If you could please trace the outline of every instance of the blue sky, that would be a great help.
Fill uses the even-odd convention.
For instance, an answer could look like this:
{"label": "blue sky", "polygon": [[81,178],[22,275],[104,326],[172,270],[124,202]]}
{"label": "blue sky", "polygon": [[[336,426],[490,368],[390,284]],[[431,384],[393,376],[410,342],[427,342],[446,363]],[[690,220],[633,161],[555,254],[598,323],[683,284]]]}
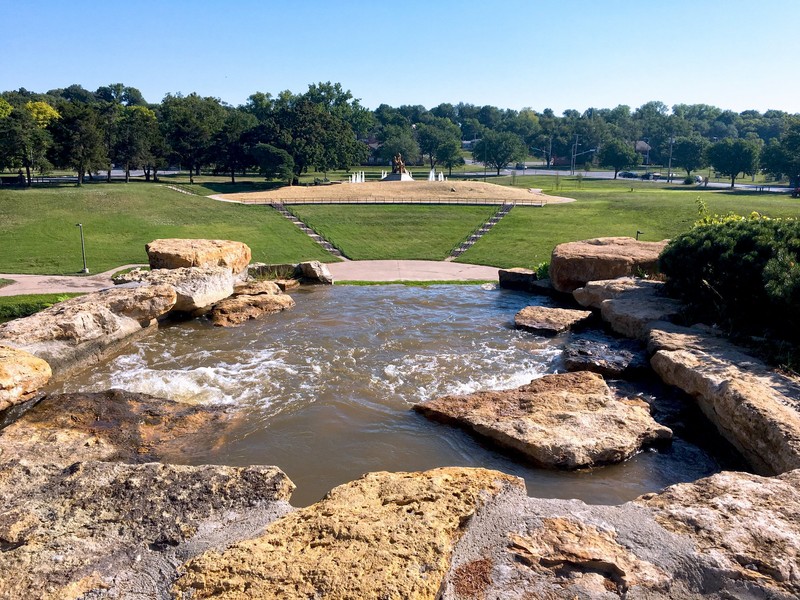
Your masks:
{"label": "blue sky", "polygon": [[0,91],[24,87],[37,92],[78,83],[91,90],[116,81],[139,88],[149,102],[159,102],[166,93],[195,92],[237,105],[254,92],[305,91],[310,82],[338,81],[366,106],[420,104],[430,108],[442,102],[488,104],[505,108],[565,111],[626,104],[634,108],[655,99],[671,106],[678,103],[705,103],[736,111],[778,109],[800,114],[800,0],[675,0],[664,2],[624,0],[434,1],[402,0],[395,2],[292,0],[231,0],[219,3],[206,0],[118,1],[0,0],[3,27],[0,36]]}

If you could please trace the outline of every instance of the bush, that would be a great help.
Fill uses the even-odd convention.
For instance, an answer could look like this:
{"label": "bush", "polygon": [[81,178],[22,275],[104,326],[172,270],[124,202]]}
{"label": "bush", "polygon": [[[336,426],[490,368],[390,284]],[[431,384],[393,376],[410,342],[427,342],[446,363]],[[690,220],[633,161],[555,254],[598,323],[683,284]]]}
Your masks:
{"label": "bush", "polygon": [[695,177],[693,176],[688,176],[684,178],[683,183],[686,185],[691,185],[695,183]]}
{"label": "bush", "polygon": [[692,230],[673,239],[660,257],[660,270],[668,277],[667,290],[687,303],[690,318],[718,324],[732,332],[761,335],[767,334],[794,342],[800,341],[800,222],[793,219],[769,219],[753,213],[748,217],[729,215],[722,217],[705,217]]}

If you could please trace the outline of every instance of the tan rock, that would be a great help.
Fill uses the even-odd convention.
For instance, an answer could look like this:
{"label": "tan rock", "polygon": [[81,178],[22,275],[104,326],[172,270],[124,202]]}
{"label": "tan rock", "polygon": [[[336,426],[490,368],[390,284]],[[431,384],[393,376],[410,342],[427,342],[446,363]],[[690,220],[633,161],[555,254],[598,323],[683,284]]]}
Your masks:
{"label": "tan rock", "polygon": [[767,478],[745,473],[724,472],[696,482],[672,486],[662,493],[642,496],[636,502],[650,509],[661,526],[670,531],[691,539],[701,556],[716,564],[719,570],[735,573],[735,577],[772,592],[768,597],[785,597],[772,595],[778,593],[791,597],[800,597],[800,522],[797,517],[800,513],[800,471],[793,471],[774,478]]}
{"label": "tan rock", "polygon": [[8,462],[0,464],[0,545],[0,598],[58,600],[92,597],[127,598],[166,598],[178,563],[209,548],[224,548],[291,510],[287,501],[294,486],[276,467],[173,466],[154,463],[135,465],[94,462],[75,463],[67,469],[57,465],[26,465]]}
{"label": "tan rock", "polygon": [[34,356],[27,352],[4,346],[0,346],[0,412],[16,404],[22,403],[33,397],[35,393],[49,381],[52,375],[51,368],[47,362]]}
{"label": "tan rock", "polygon": [[253,280],[239,283],[234,286],[234,295],[248,295],[271,294],[281,294],[283,290],[280,287],[275,281],[262,280],[260,281]]}
{"label": "tan rock", "polygon": [[521,268],[512,268],[510,269],[502,269],[498,270],[499,287],[506,289],[512,289],[524,291],[529,291],[532,285],[537,279],[536,272],[529,269]]}
{"label": "tan rock", "polygon": [[671,438],[671,431],[653,421],[646,402],[635,400],[616,400],[601,376],[587,371],[545,376],[515,390],[480,392],[464,396],[447,396],[416,405],[414,409],[432,418],[458,424],[503,446],[520,452],[537,464],[566,469],[573,469],[625,460],[640,450],[643,445]]}
{"label": "tan rock", "polygon": [[128,463],[161,462],[185,462],[205,449],[209,450],[222,440],[231,415],[217,407],[189,405],[161,398],[117,390],[95,393],[72,393],[47,396],[0,432],[0,452],[4,461],[21,460],[31,463],[49,463],[67,466],[77,461],[119,461]]}
{"label": "tan rock", "polygon": [[420,473],[371,473],[356,481],[336,488],[317,504],[290,514],[270,525],[260,537],[240,543],[223,552],[209,552],[185,564],[172,592],[179,598],[218,598],[222,599],[271,598],[281,599],[338,598],[435,599],[438,595],[442,579],[448,570],[453,549],[470,518],[481,506],[509,488],[525,489],[519,479],[498,472],[481,469],[444,468]]}
{"label": "tan rock", "polygon": [[157,239],[146,245],[150,266],[154,269],[172,269],[184,267],[225,267],[231,269],[234,274],[241,273],[249,264],[251,257],[251,250],[247,245],[240,242],[224,240],[196,239]]}
{"label": "tan rock", "polygon": [[527,306],[515,315],[515,328],[545,335],[555,335],[583,324],[592,317],[593,313],[589,311],[543,307],[544,306]]}
{"label": "tan rock", "polygon": [[229,267],[175,267],[177,268],[145,270],[137,269],[118,277],[116,281],[145,283],[151,285],[171,285],[175,290],[177,297],[173,310],[190,313],[207,308],[217,302],[234,294],[235,277]]}
{"label": "tan rock", "polygon": [[800,468],[800,383],[794,379],[775,373],[760,361],[723,339],[700,330],[683,328],[661,322],[651,330],[649,348],[654,354],[651,359],[651,366],[665,382],[678,387],[696,398],[702,410],[722,434],[739,450],[754,469],[761,473],[774,474]]}
{"label": "tan rock", "polygon": [[290,290],[299,288],[301,284],[299,280],[295,279],[280,279],[275,281],[275,282],[283,292]]}
{"label": "tan rock", "polygon": [[627,237],[608,237],[561,244],[555,247],[552,254],[549,270],[549,275],[553,286],[557,291],[569,293],[590,281],[603,280],[642,274],[653,274],[657,272],[659,254],[666,247],[667,241],[657,242],[643,242]]}
{"label": "tan rock", "polygon": [[295,306],[295,302],[290,296],[283,294],[260,294],[258,295],[238,295],[224,300],[214,305],[210,312],[210,317],[213,325],[226,327],[240,324],[250,319],[255,319],[262,315],[276,313]]}
{"label": "tan rock", "polygon": [[165,314],[176,304],[176,292],[172,286],[161,285],[132,288],[117,288],[95,292],[59,303],[36,314],[0,325],[0,344],[27,351],[49,363],[55,377],[63,377],[71,371],[89,366],[123,345],[155,323],[155,319]]}
{"label": "tan rock", "polygon": [[298,267],[300,274],[304,281],[309,283],[324,284],[334,284],[334,279],[327,266],[327,265],[318,261],[309,261],[298,264]]}
{"label": "tan rock", "polygon": [[572,293],[574,299],[583,306],[599,310],[604,300],[617,298],[624,294],[629,295],[633,294],[647,296],[653,295],[652,289],[664,287],[662,283],[633,277],[622,277],[614,279],[591,281],[587,282],[584,286],[576,289]]}

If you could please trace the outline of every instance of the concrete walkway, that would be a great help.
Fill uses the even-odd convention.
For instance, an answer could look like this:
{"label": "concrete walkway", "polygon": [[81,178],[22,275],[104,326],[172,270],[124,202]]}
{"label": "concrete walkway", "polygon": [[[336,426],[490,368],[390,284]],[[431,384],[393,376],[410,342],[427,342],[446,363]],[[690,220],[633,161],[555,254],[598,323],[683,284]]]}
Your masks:
{"label": "concrete walkway", "polygon": [[[498,279],[498,268],[442,261],[398,260],[378,260],[374,261],[351,261],[327,264],[335,280],[343,280],[381,282],[402,280],[411,281],[432,281],[489,280],[494,281]],[[24,294],[33,294],[87,292],[95,291],[112,286],[111,275],[120,270],[140,265],[124,265],[100,274],[85,276],[28,275],[10,274],[0,274],[0,278],[13,280],[15,283],[0,288],[0,296],[8,296]]]}

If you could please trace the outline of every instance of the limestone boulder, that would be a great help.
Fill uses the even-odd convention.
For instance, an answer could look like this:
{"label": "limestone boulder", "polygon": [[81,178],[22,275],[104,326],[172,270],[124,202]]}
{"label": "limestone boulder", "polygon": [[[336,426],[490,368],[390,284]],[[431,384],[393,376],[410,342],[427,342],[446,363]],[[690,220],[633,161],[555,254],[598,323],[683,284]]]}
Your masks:
{"label": "limestone boulder", "polygon": [[499,287],[506,289],[511,289],[523,291],[530,291],[532,285],[538,279],[535,271],[523,268],[513,268],[509,269],[502,269],[498,270]]}
{"label": "limestone boulder", "polygon": [[175,290],[170,284],[127,288],[102,290],[64,301],[31,316],[0,324],[0,344],[28,352],[49,363],[55,377],[63,377],[71,371],[89,366],[145,331],[156,323],[155,319],[164,315],[175,305],[177,298]]}
{"label": "limestone boulder", "polygon": [[667,245],[667,241],[655,242],[645,242],[626,237],[607,237],[560,244],[554,248],[551,258],[549,274],[554,289],[560,292],[569,293],[591,281],[611,279],[642,274],[656,274],[658,269],[658,256]]}
{"label": "limestone boulder", "polygon": [[299,280],[295,279],[279,279],[274,281],[282,291],[285,292],[299,288],[301,284]]}
{"label": "limestone boulder", "polygon": [[641,450],[643,446],[670,439],[671,430],[655,422],[650,415],[648,405],[640,400],[617,400],[599,374],[580,372],[545,376],[515,390],[481,392],[460,396],[446,396],[415,405],[414,409],[430,418],[459,425],[506,448],[518,451],[538,465],[566,469],[575,469],[622,461]]}
{"label": "limestone boulder", "polygon": [[272,294],[281,294],[283,291],[277,282],[265,280],[249,280],[244,282],[238,283],[234,286],[234,295],[249,295]]}
{"label": "limestone boulder", "polygon": [[650,297],[657,294],[656,290],[663,287],[663,283],[634,277],[622,277],[616,279],[592,281],[588,282],[582,287],[575,289],[572,293],[575,300],[582,306],[599,310],[605,300],[614,299],[624,295],[628,297]]}
{"label": "limestone boulder", "polygon": [[318,261],[311,261],[307,262],[303,262],[299,264],[299,271],[303,280],[309,283],[330,285],[334,283],[334,279],[328,268],[325,264]]}
{"label": "limestone boulder", "polygon": [[301,263],[272,264],[258,263],[251,264],[247,270],[247,278],[252,279],[268,279],[278,281],[301,280],[305,283],[316,284],[333,284],[334,280],[326,264],[317,261],[310,261]]}
{"label": "limestone boulder", "polygon": [[767,474],[774,474],[800,468],[800,383],[796,379],[774,372],[763,363],[729,342],[702,329],[681,327],[667,323],[660,323],[652,326],[648,348],[653,354],[651,364],[656,373],[667,383],[678,387],[696,398],[702,410],[725,438],[733,444],[756,471]]}
{"label": "limestone boulder", "polygon": [[185,564],[173,589],[174,596],[184,599],[217,598],[221,599],[280,598],[285,600],[315,598],[413,598],[433,600],[437,598],[455,546],[475,512],[507,493],[524,493],[524,486],[519,479],[498,472],[481,469],[444,468],[420,473],[371,473],[356,481],[337,487],[318,503],[290,514],[270,525],[259,537],[237,544],[222,552],[211,551]]}
{"label": "limestone boulder", "polygon": [[36,598],[54,600],[85,598],[166,598],[178,564],[211,548],[222,548],[255,532],[292,509],[287,503],[294,484],[276,467],[173,466],[154,463],[135,465],[94,462],[75,463],[68,468],[55,465],[26,465],[13,461],[0,464],[0,493],[3,509],[0,513],[0,598]]}
{"label": "limestone boulder", "polygon": [[649,364],[643,348],[641,344],[627,340],[607,340],[603,341],[587,339],[577,339],[567,343],[563,353],[565,366],[568,371],[591,371],[609,378],[629,378],[643,375],[650,372]]}
{"label": "limestone boulder", "polygon": [[251,249],[245,244],[240,242],[225,240],[197,239],[157,239],[146,245],[150,268],[155,269],[170,269],[192,267],[222,267],[230,269],[234,274],[239,274],[245,270],[251,259]]}
{"label": "limestone boulder", "polygon": [[524,308],[515,315],[515,328],[543,335],[555,335],[585,324],[594,314],[590,311],[585,311],[570,309],[553,308],[540,306],[529,306]]}
{"label": "limestone boulder", "polygon": [[232,416],[220,407],[191,405],[122,390],[109,390],[96,393],[75,393],[48,395],[0,432],[0,455],[3,461],[18,460],[34,463],[69,465],[77,461],[118,461],[132,464],[148,462],[186,462],[189,458],[220,443]]}
{"label": "limestone boulder", "polygon": [[266,314],[271,314],[283,311],[294,306],[295,302],[291,297],[285,294],[262,294],[252,295],[244,294],[225,299],[213,306],[209,314],[212,322],[215,326],[229,327],[237,325]]}
{"label": "limestone boulder", "polygon": [[9,347],[0,346],[0,411],[7,409],[11,406],[25,402],[33,397],[39,389],[46,385],[52,375],[51,368],[47,362],[27,352]]}
{"label": "limestone boulder", "polygon": [[116,281],[127,282],[135,282],[151,285],[168,285],[175,289],[177,296],[173,311],[192,313],[208,308],[217,302],[232,295],[234,291],[236,280],[230,268],[226,267],[175,267],[177,268],[147,270],[135,269],[128,273],[118,277]]}

